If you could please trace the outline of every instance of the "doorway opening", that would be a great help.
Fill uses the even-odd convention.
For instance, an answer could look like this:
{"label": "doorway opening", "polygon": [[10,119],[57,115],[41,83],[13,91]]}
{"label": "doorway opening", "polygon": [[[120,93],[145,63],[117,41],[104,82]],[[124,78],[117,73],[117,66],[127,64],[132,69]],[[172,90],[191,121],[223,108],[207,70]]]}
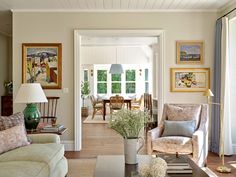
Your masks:
{"label": "doorway opening", "polygon": [[[161,111],[163,107],[164,99],[164,78],[163,80],[164,72],[164,31],[160,30],[74,30],[74,49],[75,53],[74,66],[74,96],[75,94],[74,105],[75,125],[74,129],[75,137],[74,141],[75,145],[74,150],[80,151],[82,146],[82,134],[81,127],[82,129],[81,112],[81,82],[84,81],[89,82],[91,89],[91,95],[102,96],[106,95],[108,97],[114,94],[122,94],[130,97],[140,95],[143,93],[148,92],[152,94],[158,101],[158,119],[160,119]],[[117,77],[115,77],[108,72],[111,64],[118,63],[122,64],[125,69],[125,73]],[[126,80],[129,76],[134,76],[135,80]],[[106,76],[106,79],[99,80],[99,76],[103,77]],[[88,99],[86,104],[91,103]]]}

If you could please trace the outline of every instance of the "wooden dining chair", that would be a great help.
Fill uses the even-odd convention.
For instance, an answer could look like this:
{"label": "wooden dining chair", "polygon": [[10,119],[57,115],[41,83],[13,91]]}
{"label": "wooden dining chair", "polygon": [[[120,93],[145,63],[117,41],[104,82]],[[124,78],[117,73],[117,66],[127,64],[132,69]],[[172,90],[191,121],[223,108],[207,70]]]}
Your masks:
{"label": "wooden dining chair", "polygon": [[60,97],[49,96],[48,98],[47,96],[48,102],[46,103],[40,103],[38,104],[39,110],[41,114],[41,122],[50,123],[48,124],[56,125],[57,117],[57,109],[58,99],[59,101]]}
{"label": "wooden dining chair", "polygon": [[124,97],[117,95],[115,96],[111,96],[110,99],[110,114],[114,113],[112,112],[114,111],[121,110],[123,108],[124,104]]}
{"label": "wooden dining chair", "polygon": [[144,110],[146,111],[150,114],[151,118],[153,113],[152,112],[152,95],[147,93],[144,93]]}
{"label": "wooden dining chair", "polygon": [[94,95],[90,95],[90,99],[93,107],[93,111],[92,118],[93,119],[96,113],[100,112],[102,115],[103,111],[103,101],[98,101],[95,97]]}
{"label": "wooden dining chair", "polygon": [[140,110],[142,105],[143,99],[143,95],[141,95],[141,97],[139,99],[135,98],[131,100],[131,110]]}

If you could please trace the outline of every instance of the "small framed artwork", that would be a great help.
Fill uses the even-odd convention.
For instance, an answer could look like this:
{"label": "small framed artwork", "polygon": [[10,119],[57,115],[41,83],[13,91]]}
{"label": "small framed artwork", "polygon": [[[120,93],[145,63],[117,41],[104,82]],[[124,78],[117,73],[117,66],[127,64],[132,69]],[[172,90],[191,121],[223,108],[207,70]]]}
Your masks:
{"label": "small framed artwork", "polygon": [[60,43],[23,43],[22,46],[22,82],[25,83],[40,83],[43,89],[61,89],[62,67],[62,44]]}
{"label": "small framed artwork", "polygon": [[177,56],[177,64],[203,64],[204,60],[204,42],[202,41],[178,41],[176,42]]}
{"label": "small framed artwork", "polygon": [[171,68],[171,91],[174,92],[203,92],[210,88],[210,68]]}

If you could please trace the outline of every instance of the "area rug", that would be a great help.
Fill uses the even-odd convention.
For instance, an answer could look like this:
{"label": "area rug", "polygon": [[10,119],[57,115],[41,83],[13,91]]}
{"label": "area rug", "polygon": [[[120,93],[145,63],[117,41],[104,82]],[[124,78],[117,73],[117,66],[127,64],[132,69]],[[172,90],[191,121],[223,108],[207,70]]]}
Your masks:
{"label": "area rug", "polygon": [[68,159],[68,166],[69,168],[67,177],[93,177],[94,169],[95,171],[96,162],[96,158],[93,158],[89,159]]}
{"label": "area rug", "polygon": [[107,114],[104,122],[103,117],[102,115],[95,115],[93,119],[92,120],[92,116],[90,115],[82,122],[85,123],[108,123],[109,121],[109,117]]}

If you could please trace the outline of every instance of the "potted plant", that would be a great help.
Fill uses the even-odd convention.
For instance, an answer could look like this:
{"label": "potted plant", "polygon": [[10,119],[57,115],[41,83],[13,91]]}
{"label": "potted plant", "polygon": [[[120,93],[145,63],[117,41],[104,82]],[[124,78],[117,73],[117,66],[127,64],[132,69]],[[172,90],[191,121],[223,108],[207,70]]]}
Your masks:
{"label": "potted plant", "polygon": [[86,100],[89,95],[91,90],[90,91],[89,83],[88,81],[84,81],[83,83],[82,81],[81,88],[81,96],[82,100],[81,115],[83,117],[88,117],[88,108],[89,107],[85,106],[85,98]]}
{"label": "potted plant", "polygon": [[[114,130],[124,138],[124,142],[125,162],[127,164],[136,164],[137,162],[137,155],[138,151],[143,147],[144,142],[143,138],[140,137],[140,133],[143,129],[149,117],[147,113],[143,111],[137,110],[122,109],[116,113],[112,115],[109,121],[109,127]],[[137,144],[141,139],[141,146],[140,146],[137,151]]]}

